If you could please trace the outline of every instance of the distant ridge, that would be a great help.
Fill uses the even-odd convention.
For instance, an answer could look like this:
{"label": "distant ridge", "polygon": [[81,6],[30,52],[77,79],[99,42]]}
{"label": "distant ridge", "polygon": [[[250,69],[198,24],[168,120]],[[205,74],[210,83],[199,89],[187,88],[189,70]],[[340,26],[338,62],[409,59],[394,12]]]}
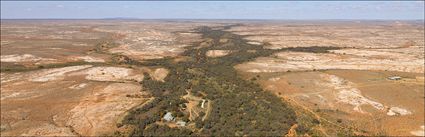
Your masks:
{"label": "distant ridge", "polygon": [[218,19],[210,18],[212,19],[204,18],[174,18],[146,18],[126,17],[111,17],[109,18],[0,18],[0,20],[6,21],[9,20],[153,20],[174,21],[255,21],[306,21],[343,21],[341,22],[348,21],[364,21],[368,22],[371,21],[398,21],[419,22],[425,22],[425,20],[421,19],[247,19],[239,19],[237,18],[233,19],[229,19],[225,18],[221,19],[217,18]]}
{"label": "distant ridge", "polygon": [[129,17],[113,17],[111,18],[101,18],[99,19],[110,20],[137,20],[141,18]]}

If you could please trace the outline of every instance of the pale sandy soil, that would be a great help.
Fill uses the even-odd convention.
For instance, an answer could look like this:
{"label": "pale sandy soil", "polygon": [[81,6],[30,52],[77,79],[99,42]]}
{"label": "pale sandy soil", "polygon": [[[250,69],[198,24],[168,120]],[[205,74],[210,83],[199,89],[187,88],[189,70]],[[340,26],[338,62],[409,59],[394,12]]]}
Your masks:
{"label": "pale sandy soil", "polygon": [[332,53],[317,53],[295,52],[281,52],[269,57],[264,57],[258,58],[254,61],[238,65],[235,67],[238,69],[249,72],[276,72],[299,71],[324,70],[331,69],[343,69],[366,70],[398,71],[403,72],[424,73],[424,53],[422,52],[422,56],[413,54],[383,51],[351,49],[344,49],[342,50],[333,50]]}
{"label": "pale sandy soil", "polygon": [[154,70],[152,74],[151,72],[151,75],[153,78],[155,80],[164,82],[164,78],[166,78],[169,72],[167,69],[163,68],[158,68]]}
{"label": "pale sandy soil", "polygon": [[141,87],[137,84],[117,83],[113,83],[115,84],[110,84],[101,90],[93,91],[92,95],[82,98],[79,104],[72,109],[68,112],[70,117],[67,122],[66,125],[73,127],[73,129],[81,135],[90,136],[97,135],[110,134],[112,129],[116,129],[116,123],[120,117],[127,111],[133,107],[140,105],[148,99],[142,98],[129,98],[125,95],[133,95],[140,94]]}
{"label": "pale sandy soil", "polygon": [[1,91],[1,129],[2,136],[18,135],[33,136],[73,136],[80,135],[84,136],[103,135],[111,135],[117,128],[116,123],[121,121],[126,112],[136,106],[140,106],[149,99],[142,91],[139,82],[143,81],[143,75],[141,75],[135,70],[126,68],[114,67],[94,67],[90,65],[85,65],[81,66],[75,66],[16,73],[1,73],[2,82]]}
{"label": "pale sandy soil", "polygon": [[[389,21],[377,22],[350,21],[322,22],[280,22],[247,23],[243,26],[234,27],[230,31],[242,35],[254,45],[258,45],[262,43],[267,43],[265,49],[278,49],[290,47],[301,47],[324,46],[341,47],[342,49],[332,50],[328,53],[296,52],[287,51],[278,53],[268,57],[261,57],[249,62],[236,65],[235,68],[248,79],[259,76],[259,83],[266,89],[302,108],[305,108],[323,118],[321,122],[331,122],[331,125],[337,125],[347,127],[352,127],[361,131],[366,131],[368,135],[415,136],[423,136],[424,114],[424,83],[423,79],[424,69],[424,29],[423,22],[393,22]],[[391,76],[401,76],[403,80],[395,81],[387,80]],[[325,128],[324,131],[332,131]]]}
{"label": "pale sandy soil", "polygon": [[[385,134],[386,135],[397,135],[408,136],[421,134],[418,127],[424,125],[423,94],[424,94],[423,81],[415,79],[424,76],[420,73],[406,73],[396,72],[372,71],[334,70],[321,72],[309,72],[271,73],[253,73],[254,76],[260,74],[261,76],[259,83],[266,89],[298,105],[303,106],[311,110],[335,124],[352,127],[366,131],[371,135]],[[404,78],[400,81],[392,81],[387,79],[388,76],[399,75]],[[342,120],[342,124],[337,122],[338,118]]]}
{"label": "pale sandy soil", "polygon": [[80,70],[85,69],[93,66],[89,65],[84,65],[82,66],[75,66],[60,68],[51,69],[45,70],[41,70],[41,72],[37,72],[33,75],[31,75],[29,80],[35,82],[45,82],[50,81],[63,79],[64,75],[65,74],[71,72]]}
{"label": "pale sandy soil", "polygon": [[77,57],[77,59],[80,59],[86,62],[105,62],[105,60],[101,58],[97,58],[89,56],[79,56],[81,57]]}
{"label": "pale sandy soil", "polygon": [[229,50],[209,50],[206,52],[206,56],[209,57],[220,57],[225,56],[231,53],[231,51]]}
{"label": "pale sandy soil", "polygon": [[1,56],[2,68],[7,65],[3,62],[10,62],[16,64],[28,66],[35,65],[40,65],[56,63],[62,63],[73,62],[78,59],[89,62],[102,62],[101,59],[97,59],[94,57],[87,57],[87,53],[96,48],[96,45],[108,38],[113,37],[112,35],[104,32],[99,32],[94,30],[95,26],[103,25],[103,23],[90,21],[83,22],[73,21],[29,21],[31,22],[11,21],[2,21],[1,37],[2,41],[1,46]]}
{"label": "pale sandy soil", "polygon": [[335,94],[337,102],[340,102],[352,105],[354,106],[353,110],[363,113],[365,112],[360,108],[360,107],[364,105],[369,105],[379,110],[384,110],[384,106],[380,103],[375,101],[373,101],[367,98],[362,95],[360,90],[354,87],[354,84],[351,82],[343,79],[334,75],[322,74],[319,76],[326,81],[322,84],[337,91],[336,96]]}
{"label": "pale sandy soil", "polygon": [[196,33],[193,33],[193,29],[200,26],[221,26],[221,24],[211,23],[202,23],[196,22],[186,23],[176,22],[172,23],[162,22],[125,22],[112,27],[106,26],[97,28],[96,30],[100,31],[118,33],[126,36],[123,39],[119,41],[119,46],[115,48],[110,49],[109,52],[113,53],[117,53],[125,55],[137,60],[155,59],[159,58],[170,57],[174,57],[178,55],[184,51],[185,47],[189,46],[194,42],[200,42],[200,35]]}
{"label": "pale sandy soil", "polygon": [[335,21],[331,22],[321,21],[306,21],[302,22],[292,21],[294,22],[288,21],[284,22],[274,22],[252,23],[247,23],[242,26],[234,27],[228,31],[230,31],[242,35],[248,35],[247,39],[251,41],[266,42],[272,44],[266,48],[277,49],[287,47],[300,47],[323,46],[349,47],[364,48],[391,48],[409,46],[420,47],[424,47],[424,29],[423,22],[403,22],[403,25],[399,25],[399,22],[393,21],[382,22],[364,21]]}
{"label": "pale sandy soil", "polygon": [[1,62],[30,62],[47,61],[53,61],[56,59],[53,59],[37,57],[33,55],[29,54],[25,54],[21,55],[14,54],[12,55],[1,55]]}
{"label": "pale sandy soil", "polygon": [[411,134],[418,136],[425,136],[425,126],[423,125],[418,129],[420,130],[412,131],[411,130]]}
{"label": "pale sandy soil", "polygon": [[[186,105],[186,111],[189,115],[189,120],[194,120],[200,116],[198,115],[202,112],[206,113],[208,109],[210,109],[209,107],[211,107],[209,103],[211,102],[209,101],[208,100],[208,105],[204,105],[206,100],[200,97],[195,96],[191,95],[189,91],[186,92],[188,93],[184,96],[182,98],[189,102],[184,104]],[[205,119],[206,115],[201,119]],[[200,106],[198,105],[201,104]],[[205,106],[209,106],[207,107]]]}
{"label": "pale sandy soil", "polygon": [[93,66],[91,65],[82,65],[80,66],[73,66],[60,68],[48,69],[37,70],[32,72],[28,72],[8,73],[1,73],[1,83],[16,82],[14,83],[30,81],[33,82],[45,82],[57,80],[62,80],[65,76],[65,74],[76,71],[82,70]]}
{"label": "pale sandy soil", "polygon": [[32,129],[31,129],[27,132],[20,135],[22,136],[76,136],[69,128],[65,127],[58,127],[52,124],[46,124],[48,123],[39,126],[39,127]]}
{"label": "pale sandy soil", "polygon": [[105,62],[108,57],[95,57],[88,55],[99,48],[99,43],[106,42],[111,42],[109,46],[105,50],[110,53],[124,55],[136,60],[154,59],[178,55],[184,51],[186,47],[192,45],[192,43],[200,41],[200,35],[192,31],[199,26],[224,26],[220,23],[194,22],[179,22],[143,21],[122,21],[118,23],[113,21],[98,21],[88,20],[86,21],[55,21],[25,22],[18,22],[8,21],[2,22],[2,41],[1,48],[2,62],[11,62],[19,64],[34,65],[29,63],[47,64],[54,63],[63,63],[81,60],[87,62]]}
{"label": "pale sandy soil", "polygon": [[134,70],[126,68],[114,67],[95,67],[88,69],[85,73],[87,74],[86,79],[96,81],[117,81],[115,82],[124,81],[137,81],[135,82],[142,81],[143,79],[143,74],[137,73]]}

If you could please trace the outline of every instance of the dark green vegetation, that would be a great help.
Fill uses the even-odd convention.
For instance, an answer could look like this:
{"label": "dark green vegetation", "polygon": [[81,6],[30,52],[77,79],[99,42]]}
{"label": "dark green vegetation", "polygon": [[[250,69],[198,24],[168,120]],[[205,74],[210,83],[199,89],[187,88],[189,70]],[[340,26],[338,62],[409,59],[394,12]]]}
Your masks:
{"label": "dark green vegetation", "polygon": [[6,62],[1,64],[1,72],[23,72],[37,70],[41,69],[58,68],[71,66],[84,65],[91,65],[104,64],[102,63],[91,63],[80,61],[76,62],[68,62],[64,63],[48,64],[33,66],[30,67],[18,64],[10,63]]}
{"label": "dark green vegetation", "polygon": [[[243,136],[243,135],[254,136],[281,136],[286,134],[292,125],[297,123],[295,113],[288,105],[279,98],[269,92],[264,91],[259,85],[241,78],[237,73],[233,66],[263,56],[269,56],[274,53],[286,50],[308,52],[323,52],[334,48],[326,47],[327,48],[316,47],[312,50],[305,48],[292,48],[276,50],[265,49],[261,46],[248,44],[242,37],[223,30],[213,30],[207,27],[201,27],[196,30],[203,35],[203,38],[210,38],[214,40],[208,47],[196,48],[201,43],[194,43],[194,46],[188,48],[182,55],[193,59],[179,63],[173,62],[173,58],[168,58],[151,60],[141,63],[131,63],[146,66],[160,66],[169,69],[170,73],[165,79],[165,82],[159,82],[151,79],[149,75],[145,74],[145,80],[141,83],[143,87],[149,90],[156,99],[141,108],[131,111],[122,123],[136,126],[135,130],[129,134],[133,136],[152,136],[185,135]],[[212,106],[211,111],[207,118],[203,120],[199,117],[191,121],[187,120],[188,124],[195,125],[176,128],[171,128],[166,125],[158,124],[166,112],[171,112],[177,117],[183,119],[188,117],[186,113],[182,113],[182,104],[187,101],[181,98],[188,93],[186,91],[192,92],[190,94],[212,101]],[[232,53],[226,56],[217,58],[209,58],[204,55],[209,50],[232,50]],[[222,37],[230,40],[225,44],[220,44],[219,41]],[[224,28],[227,30],[230,26]]]}

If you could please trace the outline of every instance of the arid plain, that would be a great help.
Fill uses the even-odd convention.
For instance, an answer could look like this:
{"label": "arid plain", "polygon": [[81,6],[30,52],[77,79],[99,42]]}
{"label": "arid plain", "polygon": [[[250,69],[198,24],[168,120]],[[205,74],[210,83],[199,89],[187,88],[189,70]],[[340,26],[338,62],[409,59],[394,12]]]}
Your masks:
{"label": "arid plain", "polygon": [[[168,135],[174,133],[194,135],[269,135],[305,135],[312,136],[365,135],[424,136],[425,117],[424,68],[424,21],[294,21],[228,20],[1,20],[1,136],[27,135],[32,136],[74,136],[119,135]],[[245,83],[260,87],[261,91],[242,91]],[[240,125],[229,126],[227,129],[215,128],[219,126],[225,127],[235,119],[239,119]],[[257,126],[250,131],[243,130],[246,125]],[[225,104],[232,99],[248,101]],[[233,69],[238,74],[233,77],[221,78],[233,74]],[[250,103],[259,106],[249,110]],[[251,110],[255,116],[262,114],[266,116],[251,117]],[[277,122],[277,128],[267,128]],[[282,112],[282,116],[274,116]],[[224,94],[219,96],[212,93]]]}

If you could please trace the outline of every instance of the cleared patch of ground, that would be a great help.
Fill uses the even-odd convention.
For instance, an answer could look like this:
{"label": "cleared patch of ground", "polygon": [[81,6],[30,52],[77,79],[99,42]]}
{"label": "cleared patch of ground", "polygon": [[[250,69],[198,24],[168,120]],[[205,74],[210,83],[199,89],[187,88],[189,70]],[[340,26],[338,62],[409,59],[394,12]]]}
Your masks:
{"label": "cleared patch of ground", "polygon": [[154,70],[152,74],[151,72],[151,75],[153,78],[155,80],[164,82],[164,78],[167,77],[167,76],[169,72],[167,69],[163,68],[158,68]]}
{"label": "cleared patch of ground", "polygon": [[210,50],[206,52],[206,56],[209,57],[220,57],[228,55],[228,54],[232,52],[228,50]]}
{"label": "cleared patch of ground", "polygon": [[186,96],[181,97],[186,100],[189,103],[185,103],[185,110],[188,114],[189,112],[189,120],[194,121],[195,121],[195,119],[201,116],[203,121],[207,118],[208,114],[208,110],[210,110],[211,105],[210,103],[211,101],[204,99],[203,98],[191,95],[191,92],[188,91]]}

